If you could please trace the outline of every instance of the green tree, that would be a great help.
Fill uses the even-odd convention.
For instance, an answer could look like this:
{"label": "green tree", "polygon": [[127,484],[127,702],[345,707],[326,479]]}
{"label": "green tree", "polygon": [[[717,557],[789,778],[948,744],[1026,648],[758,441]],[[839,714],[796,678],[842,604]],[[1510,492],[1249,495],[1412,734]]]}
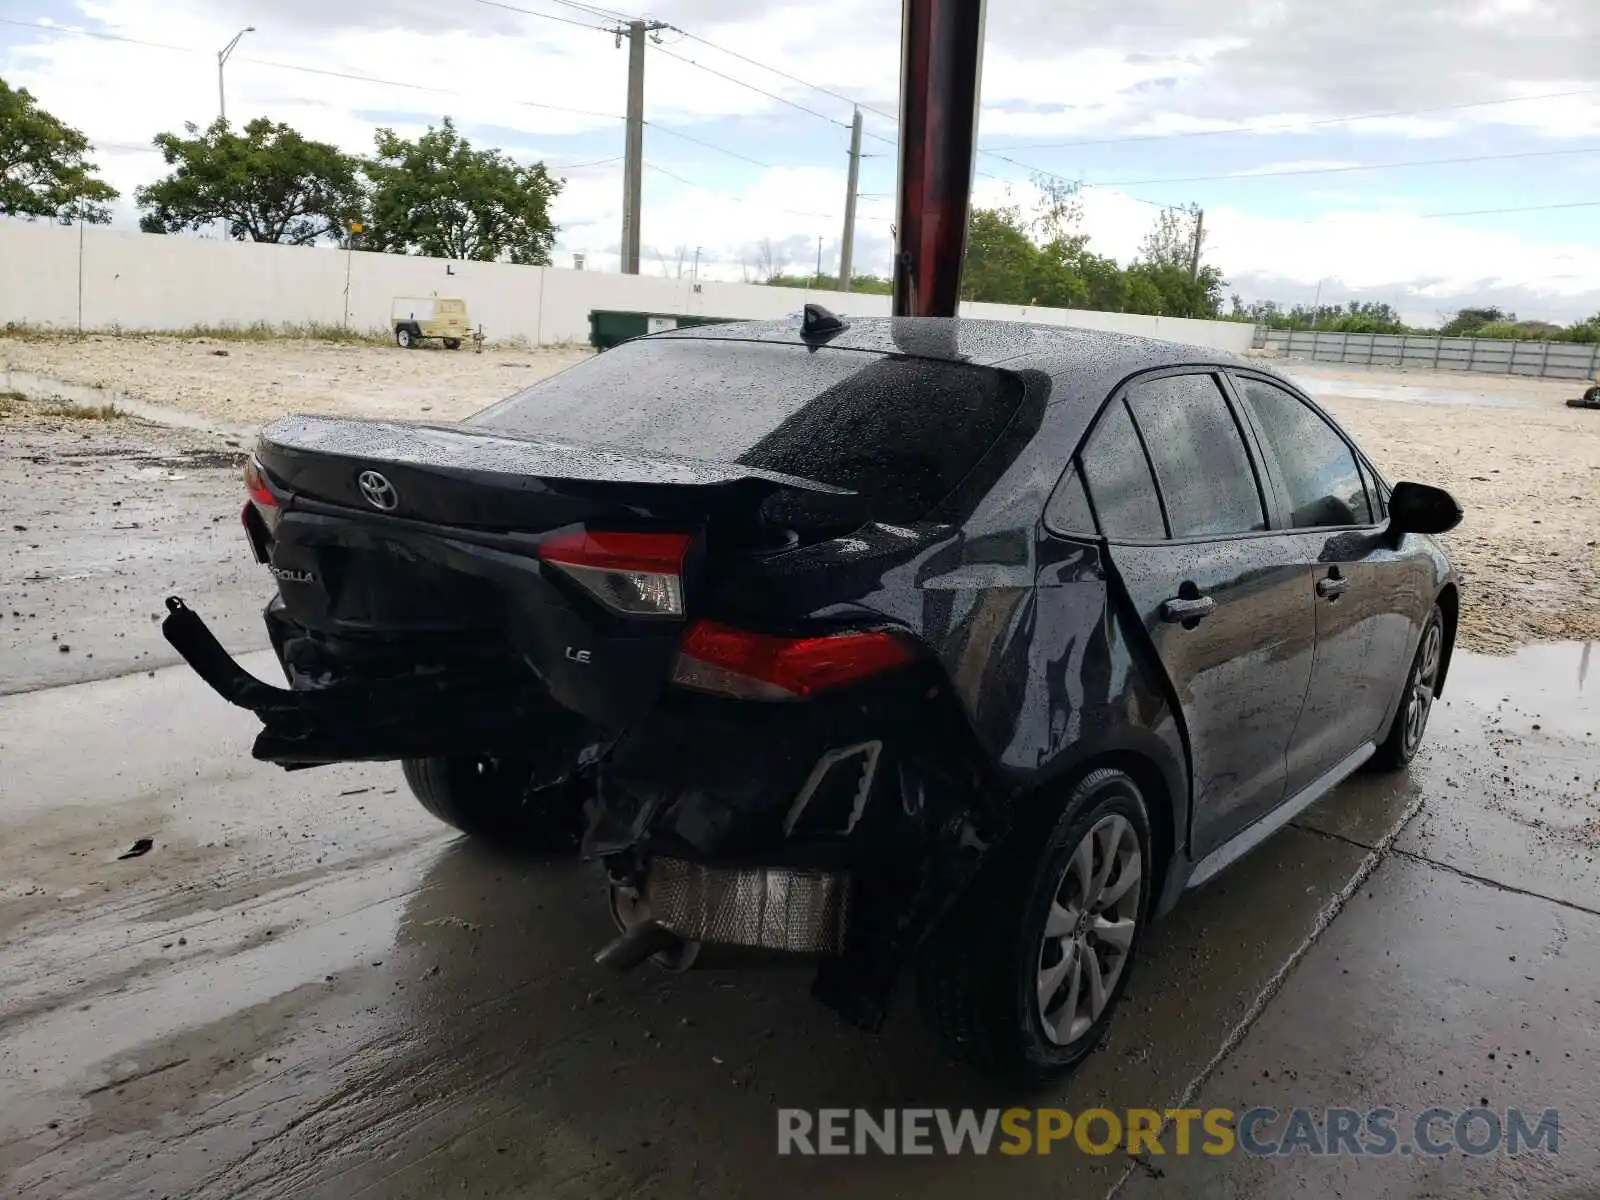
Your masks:
{"label": "green tree", "polygon": [[1560,340],[1587,343],[1593,343],[1600,342],[1600,312],[1593,316],[1570,326],[1560,336]]}
{"label": "green tree", "polygon": [[1017,207],[974,209],[970,215],[962,287],[962,299],[1021,305],[1030,305],[1039,252]]}
{"label": "green tree", "polygon": [[1500,322],[1515,321],[1515,314],[1506,313],[1497,307],[1463,308],[1441,326],[1438,332],[1440,336],[1453,337],[1474,337],[1483,326]]}
{"label": "green tree", "polygon": [[1082,251],[1085,239],[1077,237],[1058,237],[1037,250],[1030,289],[1031,303],[1055,308],[1084,308],[1089,302],[1089,288],[1078,267],[1078,256]]}
{"label": "green tree", "polygon": [[1165,298],[1160,287],[1147,271],[1137,268],[1125,272],[1126,292],[1126,312],[1150,315],[1163,315],[1165,311]]}
{"label": "green tree", "polygon": [[1351,301],[1342,306],[1330,304],[1316,306],[1296,305],[1289,309],[1274,301],[1258,301],[1245,308],[1236,295],[1230,319],[1247,319],[1274,329],[1361,333],[1390,334],[1409,332],[1397,313],[1388,303]]}
{"label": "green tree", "polygon": [[1203,237],[1197,247],[1196,240],[1200,233],[1198,208],[1168,208],[1160,210],[1156,222],[1142,244],[1130,275],[1139,274],[1145,282],[1138,286],[1140,308],[1134,308],[1131,294],[1134,284],[1130,278],[1130,311],[1149,311],[1151,289],[1160,296],[1159,315],[1213,319],[1221,313],[1225,280],[1220,270],[1212,266],[1199,265],[1203,251]]}
{"label": "green tree", "polygon": [[34,97],[24,88],[13,89],[0,78],[0,215],[54,219],[66,224],[80,218],[99,225],[110,221],[109,203],[119,195],[117,190],[95,176],[96,166],[85,158],[92,148],[86,136],[39,107]]}
{"label": "green tree", "polygon": [[[793,275],[779,273],[764,280],[767,285],[801,289],[837,291],[838,287],[838,275],[826,273],[808,276]],[[853,293],[889,295],[892,291],[892,284],[890,280],[871,275],[852,274],[850,290]]]}
{"label": "green tree", "polygon": [[164,132],[154,139],[172,173],[134,193],[143,212],[139,226],[147,233],[173,233],[201,229],[219,221],[225,223],[232,239],[308,246],[324,237],[340,239],[364,207],[358,160],[327,143],[309,140],[287,125],[257,117],[237,133],[221,118],[202,131],[194,122],[185,124],[186,137]]}
{"label": "green tree", "polygon": [[1088,293],[1084,307],[1093,310],[1115,312],[1127,311],[1129,284],[1125,273],[1114,259],[1093,253],[1083,246],[1077,253],[1075,263],[1077,271],[1084,281]]}
{"label": "green tree", "polygon": [[376,158],[366,165],[373,186],[372,209],[373,228],[369,244],[384,251],[479,261],[505,260],[523,265],[548,265],[556,233],[548,209],[566,181],[550,175],[542,162],[525,167],[496,149],[474,150],[447,116],[438,129],[431,127],[416,140],[405,140],[386,128],[376,131]]}

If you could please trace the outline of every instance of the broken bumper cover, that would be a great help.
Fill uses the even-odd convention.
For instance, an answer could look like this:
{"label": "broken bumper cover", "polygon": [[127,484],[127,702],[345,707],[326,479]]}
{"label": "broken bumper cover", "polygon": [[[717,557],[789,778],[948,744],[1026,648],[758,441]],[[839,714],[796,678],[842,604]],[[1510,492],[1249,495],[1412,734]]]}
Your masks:
{"label": "broken bumper cover", "polygon": [[255,758],[291,767],[346,761],[379,761],[453,754],[477,755],[524,745],[542,724],[571,722],[557,712],[526,673],[499,676],[482,671],[470,678],[435,673],[371,682],[336,683],[316,690],[292,690],[267,684],[246,671],[220,644],[200,617],[178,597],[169,597],[161,632],[190,667],[222,698],[253,713],[264,723],[251,751]]}
{"label": "broken bumper cover", "polygon": [[662,927],[686,941],[822,956],[812,993],[853,1023],[871,1029],[881,1024],[895,979],[940,917],[966,888],[1003,820],[983,807],[990,795],[970,732],[938,684],[915,679],[876,691],[813,700],[803,705],[751,705],[683,695],[620,736],[598,768],[596,791],[589,801],[585,853],[605,861],[615,883],[645,896],[647,913]]}

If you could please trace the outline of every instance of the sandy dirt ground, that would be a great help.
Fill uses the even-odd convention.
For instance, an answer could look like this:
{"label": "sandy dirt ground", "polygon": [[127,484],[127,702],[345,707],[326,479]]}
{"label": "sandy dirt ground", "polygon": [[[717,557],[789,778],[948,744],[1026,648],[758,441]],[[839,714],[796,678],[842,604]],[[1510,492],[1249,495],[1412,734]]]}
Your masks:
{"label": "sandy dirt ground", "polygon": [[292,340],[249,340],[91,335],[81,340],[50,337],[0,337],[0,391],[6,390],[5,373],[10,371],[104,389],[144,403],[198,415],[225,427],[249,427],[293,411],[333,412],[352,416],[452,419],[470,414],[524,386],[589,356],[586,348],[519,349],[490,344],[479,355],[469,347],[453,352],[431,343],[407,352],[395,347]]}
{"label": "sandy dirt ground", "polygon": [[[1392,480],[1409,479],[1446,486],[1462,503],[1468,519],[1445,540],[1469,590],[1463,608],[1462,643],[1469,648],[1500,653],[1532,640],[1600,638],[1600,412],[1566,409],[1562,401],[1578,389],[1576,383],[1453,373],[1407,372],[1281,360],[1274,364],[1302,383],[1343,422]],[[52,381],[105,389],[123,403],[188,414],[243,436],[255,425],[292,410],[456,420],[587,356],[583,348],[529,350],[490,346],[482,353],[293,341],[250,341],[94,335],[86,338],[0,338],[0,390],[49,391]]]}
{"label": "sandy dirt ground", "polygon": [[1582,383],[1431,372],[1406,372],[1281,361],[1273,364],[1298,381],[1349,430],[1392,482],[1404,479],[1437,484],[1451,490],[1467,514],[1461,526],[1443,539],[1465,582],[1461,637],[1467,647],[1497,653],[1536,639],[1600,640],[1600,411],[1568,409],[1563,402],[1582,390]]}
{"label": "sandy dirt ground", "polygon": [[[392,763],[286,773],[248,758],[255,718],[224,703],[170,654],[153,619],[164,595],[181,590],[251,671],[275,678],[257,610],[271,586],[238,531],[240,439],[124,421],[45,416],[34,403],[0,403],[0,653],[0,836],[0,1195],[29,1200],[122,1200],[135,1196],[237,1200],[666,1197],[1043,1196],[1263,1200],[1298,1194],[1376,1200],[1431,1196],[1595,1200],[1600,1170],[1600,762],[1600,703],[1587,645],[1546,642],[1506,655],[1458,654],[1419,760],[1405,774],[1353,778],[1152,929],[1107,1043],[1064,1087],[1021,1095],[946,1064],[903,995],[881,1036],[850,1030],[807,996],[808,971],[610,974],[589,956],[612,935],[598,870],[574,861],[500,853],[451,834],[413,802]],[[778,1157],[778,1107],[1007,1107],[1019,1104],[1111,1108],[1392,1107],[1402,1139],[1429,1108],[1559,1111],[1559,1153],[1310,1157],[1156,1153],[1091,1155],[1061,1144],[1049,1156]],[[1426,431],[1461,405],[1387,397],[1374,432]],[[1346,419],[1377,398],[1348,395]],[[1521,452],[1511,436],[1486,461]],[[1372,447],[1390,472],[1412,469]],[[1373,379],[1332,379],[1348,393]]]}

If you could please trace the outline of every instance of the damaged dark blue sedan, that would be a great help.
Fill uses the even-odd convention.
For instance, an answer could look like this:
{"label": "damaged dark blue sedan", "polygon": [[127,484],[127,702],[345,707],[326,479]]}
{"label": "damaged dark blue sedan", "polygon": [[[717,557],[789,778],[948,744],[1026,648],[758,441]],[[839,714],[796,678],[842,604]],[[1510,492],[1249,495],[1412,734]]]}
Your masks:
{"label": "damaged dark blue sedan", "polygon": [[817,960],[814,995],[861,1026],[881,1023],[895,982],[912,973],[929,1022],[954,1052],[1032,1081],[1061,1075],[1100,1043],[1149,923],[1365,763],[1398,769],[1415,755],[1449,667],[1459,608],[1457,579],[1433,539],[1462,516],[1449,494],[1417,483],[1388,484],[1346,434],[1293,385],[1256,362],[1114,333],[944,319],[842,320],[812,308],[802,321],[705,327],[634,340],[454,425],[292,416],[265,429],[247,471],[246,530],[279,589],[264,615],[290,687],[270,687],[239,669],[180,599],[170,599],[165,634],[210,685],[263,720],[254,755],[293,768],[339,761],[396,759],[425,807],[467,833],[523,843],[569,836],[607,871],[619,936],[598,957],[616,966],[804,955]]}

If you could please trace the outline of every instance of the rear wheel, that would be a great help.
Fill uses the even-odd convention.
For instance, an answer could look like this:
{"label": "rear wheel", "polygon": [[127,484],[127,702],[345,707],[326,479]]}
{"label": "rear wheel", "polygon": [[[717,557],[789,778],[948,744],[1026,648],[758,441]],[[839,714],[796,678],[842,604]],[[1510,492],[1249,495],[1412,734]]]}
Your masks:
{"label": "rear wheel", "polygon": [[444,347],[449,350],[459,350],[462,344],[461,338],[448,337],[443,339],[442,338]]}
{"label": "rear wheel", "polygon": [[1012,848],[997,847],[1005,858],[964,899],[927,946],[918,965],[918,993],[926,1019],[955,1056],[1028,1083],[1041,1083],[1065,1076],[1099,1046],[1125,988],[1149,907],[1150,829],[1144,798],[1134,779],[1118,769],[1098,769],[1077,784],[1040,850],[1037,838],[1019,838]]}
{"label": "rear wheel", "polygon": [[575,846],[579,837],[581,806],[576,787],[563,783],[539,787],[532,763],[508,758],[453,756],[403,760],[402,769],[407,784],[423,807],[432,815],[467,834],[502,844],[530,848],[555,849]]}
{"label": "rear wheel", "polygon": [[397,345],[404,349],[415,348],[418,343],[418,339],[408,327],[403,326],[396,328],[395,335]]}
{"label": "rear wheel", "polygon": [[1435,603],[1424,627],[1413,662],[1407,676],[1402,700],[1384,740],[1373,757],[1372,764],[1380,770],[1398,770],[1410,763],[1420,748],[1438,686],[1443,656],[1444,629],[1441,608]]}

